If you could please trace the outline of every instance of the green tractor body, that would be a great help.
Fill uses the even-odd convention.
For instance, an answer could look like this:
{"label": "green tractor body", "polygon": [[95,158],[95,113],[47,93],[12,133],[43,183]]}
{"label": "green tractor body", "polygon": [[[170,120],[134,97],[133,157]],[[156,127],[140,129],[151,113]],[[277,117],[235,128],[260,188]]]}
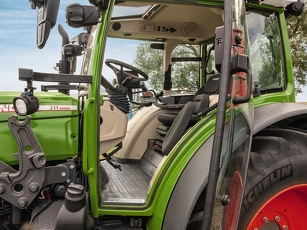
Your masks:
{"label": "green tractor body", "polygon": [[[36,93],[39,100],[41,110],[32,117],[32,127],[40,143],[45,151],[45,153],[47,160],[60,160],[64,158],[73,158],[78,150],[78,132],[79,130],[78,125],[79,121],[78,114],[78,100],[63,94],[50,92],[51,93]],[[16,144],[11,144],[16,142],[8,127],[7,123],[8,117],[15,113],[13,104],[12,104],[14,97],[19,96],[20,92],[14,92],[10,93],[6,92],[1,92],[1,112],[0,116],[1,132],[1,161],[2,161],[10,165],[15,165],[19,163],[12,153],[19,152]],[[63,132],[63,127],[65,127],[65,132]],[[52,130],[49,134],[48,130]]]}
{"label": "green tractor body", "polygon": [[[303,229],[307,207],[307,136],[306,105],[295,103],[294,79],[287,31],[286,18],[302,12],[304,5],[301,1],[212,1],[136,1],[99,1],[91,0],[89,7],[71,3],[66,10],[66,20],[71,27],[83,27],[86,31],[70,40],[61,25],[59,30],[63,40],[62,58],[58,64],[59,74],[38,73],[33,70],[19,69],[19,79],[26,83],[25,92],[0,92],[0,230],[17,228],[42,229],[146,229],[150,230],[199,229]],[[32,6],[38,7],[38,47],[43,48],[51,29],[55,24],[59,1],[32,1]],[[74,73],[75,57],[83,55],[81,73]],[[35,87],[38,81],[43,82],[40,93]],[[78,96],[71,96],[74,89]]]}

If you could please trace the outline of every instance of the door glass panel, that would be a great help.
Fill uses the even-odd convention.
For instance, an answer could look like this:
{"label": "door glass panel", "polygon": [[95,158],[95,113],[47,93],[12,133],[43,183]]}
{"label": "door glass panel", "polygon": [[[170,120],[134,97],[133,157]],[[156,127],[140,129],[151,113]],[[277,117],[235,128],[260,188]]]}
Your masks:
{"label": "door glass panel", "polygon": [[275,14],[271,14],[263,15],[251,12],[247,15],[248,31],[250,42],[250,60],[252,73],[253,77],[253,81],[257,83],[259,91],[259,93],[263,94],[268,92],[277,91],[283,90],[285,86],[285,78],[283,65],[282,52],[281,42],[279,34],[278,20]]}
{"label": "door glass panel", "polygon": [[[236,229],[239,214],[239,210],[242,198],[246,175],[250,149],[251,131],[250,125],[252,124],[253,112],[252,100],[243,104],[235,104],[230,100],[229,105],[230,113],[229,128],[224,131],[222,152],[221,157],[220,170],[216,193],[213,217],[211,229],[220,229],[231,230]],[[249,55],[249,42],[247,28],[246,29],[245,5],[244,1],[233,0],[233,12],[232,45],[231,56],[233,57],[239,54]],[[247,92],[247,88],[250,83],[249,76],[243,72],[238,72],[230,76],[230,86],[229,93],[232,98],[238,98],[246,96]]]}
{"label": "door glass panel", "polygon": [[[250,146],[252,135],[251,126],[253,119],[253,112],[252,99],[247,103],[237,105],[233,103],[229,103],[230,113],[229,129],[224,133],[220,172],[217,187],[214,211],[211,229],[236,229],[240,217],[244,217],[246,209],[243,193],[247,172],[250,150]],[[232,56],[238,54],[245,54],[249,56],[250,64],[250,70],[252,74],[253,83],[258,87],[258,92],[254,92],[255,96],[268,92],[284,90],[285,78],[281,42],[278,24],[278,20],[276,14],[259,14],[256,12],[250,12],[245,16],[245,9],[240,1],[234,0],[234,12],[242,12],[239,14],[234,14],[233,23],[233,44],[235,44],[235,37],[238,33],[242,38],[241,46],[233,46],[232,51]],[[232,97],[245,95],[248,82],[247,73],[234,73],[231,80],[230,93]]]}

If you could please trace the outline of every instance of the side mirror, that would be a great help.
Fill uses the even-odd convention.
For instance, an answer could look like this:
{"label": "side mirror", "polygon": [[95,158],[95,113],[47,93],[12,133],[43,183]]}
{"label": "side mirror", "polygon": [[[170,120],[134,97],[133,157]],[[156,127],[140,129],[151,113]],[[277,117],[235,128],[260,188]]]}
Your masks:
{"label": "side mirror", "polygon": [[51,30],[54,26],[56,23],[59,8],[60,0],[30,0],[32,9],[38,8],[37,19],[37,37],[36,41],[38,49],[42,49],[45,45],[48,39]]}

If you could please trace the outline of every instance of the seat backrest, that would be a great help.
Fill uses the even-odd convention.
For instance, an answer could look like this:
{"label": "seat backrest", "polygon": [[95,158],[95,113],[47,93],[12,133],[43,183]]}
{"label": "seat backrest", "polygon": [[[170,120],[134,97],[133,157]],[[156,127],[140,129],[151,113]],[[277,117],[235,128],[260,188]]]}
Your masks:
{"label": "seat backrest", "polygon": [[193,102],[188,102],[179,113],[176,117],[174,121],[171,126],[167,132],[163,141],[162,148],[162,154],[167,155],[175,145],[178,142],[189,126],[192,122],[192,125],[196,123],[199,119],[197,115],[203,108],[208,107],[209,103],[209,95],[205,94],[201,94],[197,96],[196,96]]}
{"label": "seat backrest", "polygon": [[201,87],[195,92],[194,97],[194,99],[197,95],[204,94],[212,95],[214,94],[218,94],[220,82],[220,74],[215,74],[217,75],[211,75],[213,76],[209,77],[205,85]]}
{"label": "seat backrest", "polygon": [[[201,98],[196,99],[198,95],[211,95],[218,94],[220,81],[220,74],[215,74],[217,75],[212,75],[207,81],[207,83],[196,91],[193,97],[193,101],[202,100]],[[172,113],[163,113],[158,116],[159,121],[166,125],[170,126],[173,122],[177,115],[178,114]],[[201,106],[201,109],[203,109],[210,106],[210,100],[209,100],[207,105]],[[202,103],[205,103],[205,101],[202,101]]]}

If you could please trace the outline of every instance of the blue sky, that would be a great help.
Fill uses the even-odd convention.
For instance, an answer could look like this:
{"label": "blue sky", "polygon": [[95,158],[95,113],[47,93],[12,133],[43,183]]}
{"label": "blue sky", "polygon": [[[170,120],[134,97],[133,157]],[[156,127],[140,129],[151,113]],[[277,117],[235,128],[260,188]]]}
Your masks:
{"label": "blue sky", "polygon": [[[0,9],[0,48],[1,52],[0,57],[0,64],[1,68],[0,77],[0,91],[22,91],[25,86],[25,82],[18,81],[18,68],[27,68],[32,69],[37,72],[44,72],[57,73],[53,68],[60,59],[61,57],[61,46],[62,42],[61,37],[58,32],[58,24],[61,24],[67,32],[70,38],[71,38],[82,32],[84,32],[82,28],[79,29],[71,28],[65,23],[65,9],[67,5],[76,2],[76,0],[61,0],[57,23],[52,30],[44,49],[38,49],[36,46],[36,32],[37,10],[32,10],[28,0],[18,0],[18,5],[15,1],[9,0],[1,0]],[[77,2],[83,5],[89,5],[88,0],[77,0]],[[35,87],[38,83],[34,83]],[[37,90],[41,90],[39,86]],[[79,60],[79,66],[81,63]]]}
{"label": "blue sky", "polygon": [[[1,69],[0,76],[0,91],[22,91],[25,86],[25,82],[18,81],[18,68],[27,68],[32,69],[37,72],[47,72],[56,73],[54,67],[61,57],[61,37],[58,32],[57,25],[61,24],[67,32],[70,38],[71,38],[84,31],[81,29],[70,28],[65,21],[65,9],[67,5],[77,2],[83,5],[89,5],[88,0],[61,0],[57,23],[51,32],[48,40],[43,50],[36,48],[36,32],[37,10],[32,10],[28,0],[18,0],[18,4],[12,0],[1,0],[0,11],[0,48],[1,52],[0,57],[0,65]],[[113,41],[112,48],[106,51],[105,57],[116,59],[121,58],[122,61],[132,64],[134,52],[137,43],[130,43]],[[297,96],[297,100],[301,102],[307,101],[307,87],[304,87],[304,93]],[[107,79],[111,79],[115,76],[109,69],[105,68],[104,75]],[[35,82],[34,84],[40,91],[40,84]],[[78,65],[80,68],[81,60],[79,57]]]}

